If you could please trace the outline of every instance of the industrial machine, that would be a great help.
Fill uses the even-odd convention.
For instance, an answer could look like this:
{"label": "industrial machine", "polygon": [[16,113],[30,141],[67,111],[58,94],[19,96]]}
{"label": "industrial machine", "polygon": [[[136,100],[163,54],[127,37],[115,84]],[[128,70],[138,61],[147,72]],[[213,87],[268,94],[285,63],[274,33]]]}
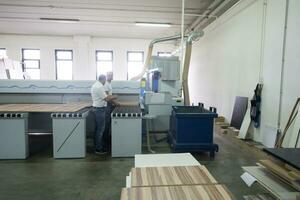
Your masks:
{"label": "industrial machine", "polygon": [[145,112],[154,117],[150,131],[161,132],[168,132],[169,128],[169,119],[171,114],[171,110],[172,106],[177,105],[183,105],[183,100],[180,96],[181,91],[180,76],[180,64],[178,56],[167,57],[163,57],[153,56],[147,74],[146,89],[143,102],[145,106]]}
{"label": "industrial machine", "polygon": [[[172,106],[190,105],[188,86],[188,75],[191,52],[192,42],[196,40],[203,35],[203,32],[193,32],[185,37],[184,35],[185,43],[185,53],[183,65],[183,69],[181,69],[181,64],[178,56],[162,57],[156,56],[152,56],[152,51],[154,44],[167,41],[177,40],[181,38],[180,35],[155,39],[150,43],[147,58],[142,72],[132,80],[136,80],[140,78],[145,74],[147,74],[146,82],[145,95],[143,95],[143,102],[146,112],[153,117],[152,122],[153,125],[150,131],[161,132],[167,132],[170,128],[169,123],[170,125],[169,119],[171,114]],[[182,97],[182,90],[184,94],[184,100]]]}
{"label": "industrial machine", "polygon": [[[85,139],[86,134],[94,132],[94,116],[86,110],[77,112],[68,113],[44,112],[34,112],[20,113],[16,112],[10,113],[4,112],[0,113],[0,123],[1,127],[0,134],[0,159],[25,159],[28,155],[28,135],[34,133],[53,134],[53,154],[54,158],[78,158],[85,157],[86,147]],[[90,88],[95,81],[53,81],[31,80],[0,80],[0,104],[58,104],[76,102],[91,102]],[[112,85],[113,91],[120,101],[133,102],[138,103],[139,99],[140,87],[139,82],[133,81],[112,81]]]}

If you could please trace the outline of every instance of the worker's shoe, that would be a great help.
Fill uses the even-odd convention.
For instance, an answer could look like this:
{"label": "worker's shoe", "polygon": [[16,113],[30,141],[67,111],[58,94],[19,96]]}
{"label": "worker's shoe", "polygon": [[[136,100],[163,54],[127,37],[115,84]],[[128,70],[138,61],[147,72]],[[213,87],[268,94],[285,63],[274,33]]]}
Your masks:
{"label": "worker's shoe", "polygon": [[108,153],[105,151],[100,151],[96,150],[95,153],[95,154],[99,155],[103,155]]}

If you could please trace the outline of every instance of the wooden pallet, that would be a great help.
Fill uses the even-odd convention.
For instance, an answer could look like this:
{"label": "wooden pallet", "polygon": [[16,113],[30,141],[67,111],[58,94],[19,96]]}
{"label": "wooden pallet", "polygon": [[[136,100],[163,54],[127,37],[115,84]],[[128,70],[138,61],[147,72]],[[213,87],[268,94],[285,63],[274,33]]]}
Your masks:
{"label": "wooden pallet", "polygon": [[197,200],[201,199],[206,200],[230,200],[234,199],[228,190],[224,185],[217,184],[215,185],[202,185],[180,186],[175,186],[153,187],[145,187],[127,188],[123,188],[121,195],[121,200]]}
{"label": "wooden pallet", "polygon": [[186,185],[210,184],[217,184],[217,182],[214,178],[204,166],[175,166],[171,167],[153,167],[137,168],[133,168],[131,171],[132,176],[131,181],[131,187],[163,186]]}
{"label": "wooden pallet", "polygon": [[0,112],[76,112],[86,107],[92,106],[91,105],[91,103],[85,102],[71,102],[73,103],[59,104],[4,104],[0,105]]}

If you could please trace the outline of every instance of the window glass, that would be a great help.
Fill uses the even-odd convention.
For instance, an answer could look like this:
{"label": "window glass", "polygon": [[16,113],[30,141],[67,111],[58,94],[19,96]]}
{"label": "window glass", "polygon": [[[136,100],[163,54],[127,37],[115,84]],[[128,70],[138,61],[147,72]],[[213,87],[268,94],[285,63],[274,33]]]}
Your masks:
{"label": "window glass", "polygon": [[72,60],[72,51],[68,50],[57,50],[56,52],[56,56],[57,60]]}
{"label": "window glass", "polygon": [[73,51],[71,50],[57,50],[55,51],[56,63],[56,79],[59,80],[72,80],[73,78],[73,58],[72,60],[73,55]]}
{"label": "window glass", "polygon": [[127,63],[128,71],[127,69],[128,74],[127,75],[127,79],[129,80],[134,77],[141,73],[144,65],[144,63],[143,56],[144,58],[143,52],[127,52]]}
{"label": "window glass", "polygon": [[30,79],[40,79],[40,50],[38,49],[22,49],[22,56],[23,70],[25,74],[25,76],[29,78]]}
{"label": "window glass", "polygon": [[158,52],[158,56],[161,57],[170,57],[172,55],[171,52]]}
{"label": "window glass", "polygon": [[112,72],[113,70],[113,52],[111,51],[96,51],[96,57],[97,73],[97,77],[102,74],[106,75],[108,72]]}
{"label": "window glass", "polygon": [[40,58],[40,50],[32,49],[24,49],[23,54],[23,58],[26,59],[30,59],[39,60]]}
{"label": "window glass", "polygon": [[7,57],[7,53],[5,48],[0,48],[0,58],[6,58]]}

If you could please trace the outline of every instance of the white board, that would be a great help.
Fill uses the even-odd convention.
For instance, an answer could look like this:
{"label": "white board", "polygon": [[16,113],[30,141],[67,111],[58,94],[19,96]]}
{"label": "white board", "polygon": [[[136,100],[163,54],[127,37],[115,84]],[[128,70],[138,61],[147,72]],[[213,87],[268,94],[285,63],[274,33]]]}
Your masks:
{"label": "white board", "polygon": [[0,59],[0,79],[7,79],[6,69],[5,68],[4,59]]}
{"label": "white board", "polygon": [[171,166],[193,166],[200,165],[200,163],[189,153],[173,153],[169,154],[139,154],[135,155],[135,167],[152,167]]}
{"label": "white board", "polygon": [[247,134],[249,127],[251,123],[250,113],[251,109],[251,107],[248,103],[248,107],[242,123],[239,133],[238,138],[242,139],[246,139]]}
{"label": "white board", "polygon": [[275,146],[277,134],[277,128],[273,126],[269,125],[265,125],[262,130],[263,132],[262,131],[263,137],[263,145],[269,148],[273,148]]}

